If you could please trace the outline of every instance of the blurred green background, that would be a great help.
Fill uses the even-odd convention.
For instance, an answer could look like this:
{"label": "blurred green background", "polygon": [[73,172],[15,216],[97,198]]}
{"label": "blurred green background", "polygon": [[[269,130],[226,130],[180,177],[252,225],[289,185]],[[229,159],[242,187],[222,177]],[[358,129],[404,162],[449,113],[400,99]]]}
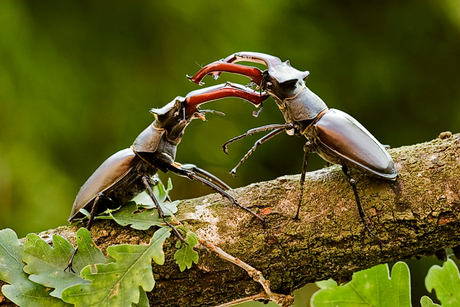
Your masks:
{"label": "blurred green background", "polygon": [[[255,51],[268,53],[290,61],[294,67],[311,72],[307,85],[331,107],[340,109],[352,115],[366,127],[383,143],[395,147],[431,140],[442,131],[460,132],[460,4],[457,0],[356,2],[352,3],[337,0],[315,1],[258,0],[250,1],[151,1],[81,1],[77,2],[51,1],[0,1],[0,229],[11,227],[21,236],[66,224],[74,198],[82,184],[105,159],[118,150],[129,147],[135,138],[153,119],[148,109],[162,106],[178,95],[182,96],[199,87],[187,81],[186,74],[193,74],[203,65],[238,51]],[[238,99],[225,99],[205,106],[227,113],[225,117],[209,114],[207,122],[196,121],[190,125],[178,151],[177,162],[196,164],[215,174],[234,187],[300,172],[304,139],[281,135],[265,144],[240,168],[235,180],[228,173],[255,141],[256,137],[234,143],[228,157],[221,152],[221,145],[230,138],[256,126],[284,121],[273,100],[268,100],[259,118],[252,117],[253,106]],[[210,193],[206,186],[173,176],[173,198],[189,198]],[[308,170],[320,169],[325,163],[313,154]],[[218,82],[229,80],[245,84],[249,79],[224,74]],[[296,306],[308,306],[305,299],[296,301]],[[209,85],[218,84],[209,77],[204,81]]]}

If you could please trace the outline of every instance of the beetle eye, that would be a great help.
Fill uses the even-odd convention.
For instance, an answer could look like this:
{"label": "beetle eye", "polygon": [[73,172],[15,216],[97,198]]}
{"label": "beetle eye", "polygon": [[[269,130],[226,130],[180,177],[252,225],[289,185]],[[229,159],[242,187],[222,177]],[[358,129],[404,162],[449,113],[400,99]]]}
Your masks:
{"label": "beetle eye", "polygon": [[267,90],[268,89],[271,89],[273,85],[273,83],[269,81],[268,81],[265,86]]}

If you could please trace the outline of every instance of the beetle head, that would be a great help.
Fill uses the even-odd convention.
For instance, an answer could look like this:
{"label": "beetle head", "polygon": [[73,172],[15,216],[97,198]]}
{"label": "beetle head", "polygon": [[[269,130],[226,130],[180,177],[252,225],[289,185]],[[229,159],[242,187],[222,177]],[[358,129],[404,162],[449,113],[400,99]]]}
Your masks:
{"label": "beetle head", "polygon": [[294,68],[290,65],[289,61],[287,61],[282,63],[271,69],[266,70],[263,72],[262,83],[262,89],[272,97],[278,102],[281,103],[284,99],[289,98],[295,96],[298,92],[302,90],[305,85],[305,80],[309,75],[309,71],[300,71]]}
{"label": "beetle head", "polygon": [[184,130],[191,120],[191,118],[187,118],[185,114],[185,97],[177,96],[176,98],[161,108],[156,108],[149,110],[155,117],[155,121],[154,123],[155,127],[160,128],[166,130],[169,138],[173,140],[180,139],[182,136]]}

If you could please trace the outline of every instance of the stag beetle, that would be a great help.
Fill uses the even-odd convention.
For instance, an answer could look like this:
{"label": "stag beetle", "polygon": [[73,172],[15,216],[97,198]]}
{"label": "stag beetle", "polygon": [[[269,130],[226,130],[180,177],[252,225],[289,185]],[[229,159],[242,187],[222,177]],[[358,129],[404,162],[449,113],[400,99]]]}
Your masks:
{"label": "stag beetle", "polygon": [[[224,190],[230,190],[229,186],[215,176],[193,165],[186,166],[175,162],[176,149],[183,136],[185,129],[193,119],[199,118],[205,121],[205,112],[222,113],[211,110],[199,110],[199,106],[204,103],[222,98],[231,96],[244,98],[248,100],[254,99],[252,103],[260,103],[265,99],[260,97],[252,98],[254,94],[252,90],[236,84],[227,83],[191,92],[185,98],[179,96],[161,108],[151,110],[155,118],[154,122],[138,135],[131,147],[120,151],[108,158],[89,178],[81,188],[74,202],[69,221],[71,222],[76,219],[83,216],[79,209],[85,209],[91,212],[86,228],[90,229],[95,215],[102,211],[99,205],[102,201],[106,207],[117,207],[125,204],[137,194],[146,190],[156,206],[159,215],[169,227],[173,230],[180,240],[185,241],[177,230],[166,218],[150,187],[153,183],[151,179],[159,170],[163,172],[171,171],[177,175],[201,182],[230,200],[235,205],[249,212],[263,222],[261,217],[248,208],[242,206],[229,194]],[[68,269],[72,270],[73,255],[69,264]]]}
{"label": "stag beetle", "polygon": [[[242,52],[233,54],[226,58],[209,64],[196,73],[193,77],[187,77],[193,82],[200,84],[202,79],[209,74],[213,75],[216,80],[222,71],[240,74],[251,78],[252,83],[264,92],[253,92],[254,96],[250,101],[258,107],[263,103],[257,103],[256,97],[273,97],[285,119],[286,124],[277,124],[264,126],[252,129],[243,134],[232,139],[223,145],[223,150],[227,154],[227,147],[230,143],[256,133],[273,130],[257,141],[231,172],[234,176],[237,169],[258,146],[284,131],[290,135],[305,136],[307,140],[304,148],[305,152],[300,182],[300,197],[295,218],[298,219],[303,196],[303,189],[309,153],[317,152],[328,163],[341,165],[344,173],[353,190],[360,217],[369,233],[374,237],[378,239],[370,229],[366,221],[357,190],[356,181],[349,173],[348,169],[353,168],[386,180],[396,180],[397,174],[393,161],[383,145],[378,142],[373,135],[356,120],[346,113],[335,109],[329,109],[323,101],[305,85],[305,80],[309,75],[309,71],[300,71],[292,67],[289,61],[283,62],[277,57],[263,53],[251,52]],[[234,63],[244,61],[264,64],[268,68],[262,71],[255,67],[246,66]]]}

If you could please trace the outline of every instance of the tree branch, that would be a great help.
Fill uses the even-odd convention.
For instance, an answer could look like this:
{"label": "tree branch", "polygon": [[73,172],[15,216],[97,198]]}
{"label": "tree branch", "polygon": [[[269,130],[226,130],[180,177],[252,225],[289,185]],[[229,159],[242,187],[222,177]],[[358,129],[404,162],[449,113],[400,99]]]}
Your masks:
{"label": "tree branch", "polygon": [[[378,264],[424,256],[435,255],[439,250],[460,245],[460,134],[452,135],[446,133],[433,141],[389,150],[400,173],[396,182],[376,179],[352,170],[351,175],[356,179],[361,200],[371,227],[383,244],[370,237],[360,219],[351,187],[338,166],[333,166],[307,174],[300,220],[294,220],[299,193],[299,176],[284,176],[271,181],[252,184],[230,192],[241,204],[259,212],[267,220],[264,224],[242,210],[228,204],[227,200],[216,194],[182,201],[179,206],[178,218],[192,226],[199,237],[217,245],[225,251],[261,271],[266,279],[270,280],[272,292],[288,294],[308,283],[331,278],[343,282],[351,278],[352,273]],[[199,250],[200,261],[190,269],[180,273],[173,259],[174,239],[165,244],[166,262],[163,266],[153,265],[156,282],[154,290],[148,295],[152,306],[212,306],[259,293],[264,290],[244,270],[221,259],[203,247]],[[154,231],[138,231],[125,227],[121,227],[110,221],[97,221],[92,228],[93,239],[104,250],[111,244],[148,242]],[[48,231],[47,234],[59,234],[74,242],[76,227],[67,226]]]}

